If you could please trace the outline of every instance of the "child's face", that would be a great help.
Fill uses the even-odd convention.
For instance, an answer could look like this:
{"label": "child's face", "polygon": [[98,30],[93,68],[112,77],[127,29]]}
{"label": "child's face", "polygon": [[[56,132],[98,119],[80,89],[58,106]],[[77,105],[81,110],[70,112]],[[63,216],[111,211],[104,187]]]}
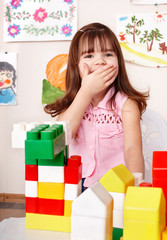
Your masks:
{"label": "child's face", "polygon": [[12,86],[13,72],[9,71],[1,71],[0,74],[0,89],[8,88]]}
{"label": "child's face", "polygon": [[81,54],[79,60],[79,70],[81,78],[82,78],[83,74],[83,64],[86,63],[89,68],[89,73],[91,73],[95,71],[100,67],[103,65],[108,65],[116,67],[118,72],[118,59],[115,53],[112,48],[111,48],[109,43],[106,42],[106,50],[102,51],[101,50],[100,44],[98,39],[95,41],[94,52],[88,53],[86,49],[88,49],[85,45],[81,51]]}

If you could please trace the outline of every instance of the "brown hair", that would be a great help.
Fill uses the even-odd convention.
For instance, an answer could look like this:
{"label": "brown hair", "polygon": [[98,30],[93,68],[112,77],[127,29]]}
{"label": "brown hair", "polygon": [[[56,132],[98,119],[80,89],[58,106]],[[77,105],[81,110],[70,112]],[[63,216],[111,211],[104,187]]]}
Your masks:
{"label": "brown hair", "polygon": [[81,78],[79,72],[78,65],[80,56],[79,52],[80,46],[86,42],[88,46],[88,52],[94,52],[94,45],[95,39],[98,39],[101,45],[101,51],[105,50],[106,46],[106,41],[108,41],[111,45],[118,58],[119,70],[118,75],[115,80],[110,86],[110,89],[113,85],[115,89],[114,95],[110,99],[111,106],[115,106],[115,98],[118,91],[127,95],[131,99],[135,100],[137,102],[141,115],[145,110],[147,105],[146,100],[149,96],[148,92],[146,93],[141,93],[134,89],[130,83],[126,72],[125,65],[120,45],[114,33],[106,26],[102,24],[98,23],[92,23],[81,28],[75,35],[71,43],[69,52],[68,61],[65,84],[66,86],[66,92],[64,96],[60,99],[53,103],[49,104],[44,107],[45,112],[51,114],[52,117],[58,115],[64,111],[70,106],[81,86]]}

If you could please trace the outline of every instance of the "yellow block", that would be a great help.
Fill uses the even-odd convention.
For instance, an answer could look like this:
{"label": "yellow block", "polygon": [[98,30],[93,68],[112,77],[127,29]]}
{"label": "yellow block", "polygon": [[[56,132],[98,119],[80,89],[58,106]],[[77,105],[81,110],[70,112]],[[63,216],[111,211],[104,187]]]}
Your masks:
{"label": "yellow block", "polygon": [[161,240],[161,236],[162,232],[165,228],[166,224],[165,211],[166,213],[166,203],[165,198],[163,192],[161,188],[156,188],[150,187],[152,188],[140,187],[129,187],[127,191],[124,203],[124,208],[123,212],[124,218],[124,224],[123,239],[126,240]]}
{"label": "yellow block", "polygon": [[162,233],[162,240],[167,240],[167,226],[164,231]]}
{"label": "yellow block", "polygon": [[64,199],[64,183],[58,183],[46,182],[48,183],[44,182],[38,182],[38,196],[39,198],[54,199],[60,199],[60,200]]}
{"label": "yellow block", "polygon": [[62,216],[52,215],[37,214],[31,213],[26,213],[26,228],[31,229],[45,230],[63,232],[71,232],[71,217]]}
{"label": "yellow block", "polygon": [[122,164],[119,165],[115,167],[110,169],[99,181],[108,192],[115,192],[122,193],[126,193],[128,186],[133,186],[135,185],[135,181],[133,176],[127,168]]}
{"label": "yellow block", "polygon": [[65,200],[65,201],[64,205],[65,203],[64,211],[64,216],[71,216],[72,208],[72,202],[74,201],[69,200]]}

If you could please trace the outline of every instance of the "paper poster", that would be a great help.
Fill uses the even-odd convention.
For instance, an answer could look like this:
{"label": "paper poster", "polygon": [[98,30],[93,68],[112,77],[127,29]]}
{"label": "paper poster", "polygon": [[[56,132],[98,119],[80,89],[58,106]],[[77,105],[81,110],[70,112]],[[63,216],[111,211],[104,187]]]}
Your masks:
{"label": "paper poster", "polygon": [[68,54],[60,54],[56,56],[49,61],[46,66],[46,72],[45,70],[46,75],[46,79],[43,80],[42,99],[42,104],[48,104],[53,102],[64,95],[65,91],[65,79],[67,66]]}
{"label": "paper poster", "polygon": [[67,40],[71,40],[73,36],[77,30],[77,0],[4,0],[4,42],[21,41],[44,41]]}
{"label": "paper poster", "polygon": [[0,105],[16,105],[16,88],[17,84],[16,80],[17,74],[17,54],[15,53],[8,53],[3,52],[1,53],[0,54]]}
{"label": "paper poster", "polygon": [[154,5],[163,4],[167,4],[167,0],[131,0],[132,4],[136,4],[149,5],[149,4]]}
{"label": "paper poster", "polygon": [[123,53],[125,60],[141,65],[145,66],[154,67],[167,67],[167,30],[166,32],[167,26],[167,12],[156,12],[154,13],[136,14],[120,16],[118,17],[117,26],[117,36],[119,40]]}

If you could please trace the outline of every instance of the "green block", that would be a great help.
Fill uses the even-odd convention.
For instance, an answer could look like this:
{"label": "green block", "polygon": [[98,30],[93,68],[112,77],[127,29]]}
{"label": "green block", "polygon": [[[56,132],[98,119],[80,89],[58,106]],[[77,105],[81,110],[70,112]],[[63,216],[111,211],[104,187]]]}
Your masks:
{"label": "green block", "polygon": [[36,128],[32,130],[27,132],[27,140],[25,140],[25,158],[28,159],[53,159],[57,156],[56,155],[65,150],[65,134],[64,132],[60,134],[57,137],[57,130],[51,128],[47,128],[44,130],[40,128]]}
{"label": "green block", "polygon": [[113,240],[120,240],[120,239],[123,235],[123,229],[117,228],[113,228]]}
{"label": "green block", "polygon": [[38,165],[43,166],[64,166],[64,151],[61,152],[57,155],[56,156],[54,159],[39,159],[38,161]]}
{"label": "green block", "polygon": [[25,159],[25,164],[28,165],[38,165],[38,160],[36,159]]}

